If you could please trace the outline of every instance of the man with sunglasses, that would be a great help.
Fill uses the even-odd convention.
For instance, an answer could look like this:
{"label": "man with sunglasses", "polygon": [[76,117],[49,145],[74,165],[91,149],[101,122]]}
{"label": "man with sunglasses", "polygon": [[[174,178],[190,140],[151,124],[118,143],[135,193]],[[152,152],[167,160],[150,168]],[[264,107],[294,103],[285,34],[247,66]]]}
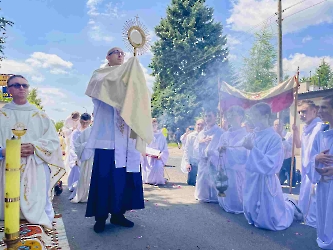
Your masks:
{"label": "man with sunglasses", "polygon": [[53,122],[40,110],[34,105],[30,104],[27,100],[29,85],[27,80],[22,75],[12,75],[7,82],[8,92],[12,95],[13,101],[5,105],[0,111],[0,219],[4,219],[4,183],[6,152],[6,140],[11,139],[13,135],[12,130],[20,124],[20,129],[26,128],[27,132],[21,139],[21,182],[20,209],[24,218],[30,223],[41,225],[51,230],[54,217],[54,212],[51,200],[53,187],[65,173],[59,139]]}
{"label": "man with sunglasses", "polygon": [[300,100],[297,106],[297,109],[300,116],[301,121],[305,123],[303,130],[302,137],[299,137],[299,131],[296,125],[293,126],[293,133],[295,133],[295,141],[296,147],[301,148],[301,169],[302,177],[298,205],[302,212],[304,217],[304,221],[306,225],[316,228],[316,219],[317,215],[316,202],[316,185],[312,184],[308,176],[311,172],[310,155],[312,147],[315,137],[319,131],[323,131],[323,122],[318,116],[318,109],[315,103],[311,100]]}
{"label": "man with sunglasses", "polygon": [[86,217],[95,217],[94,232],[99,233],[105,230],[106,221],[111,213],[110,223],[125,227],[133,227],[135,223],[125,218],[124,214],[129,210],[144,208],[142,179],[140,165],[140,155],[145,154],[146,146],[154,139],[152,124],[150,95],[142,69],[136,57],[131,58],[124,64],[124,53],[121,48],[116,47],[109,50],[106,55],[108,63],[105,67],[96,70],[93,74],[85,94],[92,98],[94,105],[94,124],[85,149],[94,149],[94,160],[87,206]]}

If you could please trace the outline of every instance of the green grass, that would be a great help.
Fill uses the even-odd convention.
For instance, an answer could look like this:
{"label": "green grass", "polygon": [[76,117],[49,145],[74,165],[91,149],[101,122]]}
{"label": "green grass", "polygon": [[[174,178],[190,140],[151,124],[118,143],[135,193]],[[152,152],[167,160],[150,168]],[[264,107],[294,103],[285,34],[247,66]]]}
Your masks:
{"label": "green grass", "polygon": [[171,148],[177,148],[177,146],[178,148],[177,143],[171,142],[173,143],[168,143],[168,147]]}

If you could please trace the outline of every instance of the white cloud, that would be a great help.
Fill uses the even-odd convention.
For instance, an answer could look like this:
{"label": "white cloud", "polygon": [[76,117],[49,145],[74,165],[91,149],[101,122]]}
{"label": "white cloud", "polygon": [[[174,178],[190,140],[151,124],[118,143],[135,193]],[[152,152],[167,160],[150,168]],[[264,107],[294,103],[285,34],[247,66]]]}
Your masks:
{"label": "white cloud", "polygon": [[[89,34],[92,39],[96,41],[101,41],[110,42],[114,40],[114,38],[108,34],[110,34],[110,28],[109,28],[112,24],[112,20],[118,19],[124,16],[124,15],[120,10],[119,4],[112,4],[112,2],[103,5],[104,0],[88,0],[86,6],[87,4],[88,11],[87,13],[90,18],[88,23],[89,29]],[[99,11],[99,9],[103,9],[103,11]]]}
{"label": "white cloud", "polygon": [[314,57],[308,56],[304,54],[297,53],[295,54],[283,59],[283,67],[285,71],[285,74],[292,75],[296,73],[298,65],[300,68],[300,72],[308,76],[311,70],[313,75],[316,69],[322,62],[324,58],[325,60],[328,64],[333,65],[333,57],[328,56],[320,57]]}
{"label": "white cloud", "polygon": [[[231,11],[231,15],[227,22],[228,26],[235,31],[240,31],[250,33],[254,30],[256,25],[260,24],[258,28],[270,17],[273,16],[270,20],[273,24],[276,19],[275,12],[277,12],[277,4],[276,0],[234,0]],[[318,0],[310,0],[286,10],[283,14],[283,33],[285,34],[299,31],[310,26],[326,23],[333,23],[333,1],[328,1],[308,9],[298,14],[287,17],[290,15],[311,6],[312,5],[318,3]],[[284,1],[283,10],[301,1],[298,0],[290,0]]]}
{"label": "white cloud", "polygon": [[42,73],[42,70],[48,70],[52,74],[65,74],[69,73],[64,69],[71,69],[73,65],[70,61],[66,61],[61,58],[57,55],[53,54],[48,54],[41,52],[34,52],[28,59],[24,60],[11,60],[9,59],[5,60],[1,63],[0,72],[2,74],[22,74],[34,83],[38,83],[43,82],[45,78]]}
{"label": "white cloud", "polygon": [[307,36],[302,39],[302,43],[305,43],[312,40],[312,37],[308,35],[309,36]]}
{"label": "white cloud", "polygon": [[26,62],[31,64],[34,66],[45,68],[58,67],[64,67],[69,69],[72,68],[73,64],[69,61],[66,61],[61,58],[57,55],[53,54],[48,54],[41,52],[34,52],[29,59],[26,60]]}
{"label": "white cloud", "polygon": [[39,83],[44,81],[45,80],[44,76],[40,75],[33,75],[31,78],[33,82]]}
{"label": "white cloud", "polygon": [[57,74],[55,75],[62,74],[68,74],[68,72],[62,69],[58,69],[57,68],[50,70],[51,75],[52,74]]}
{"label": "white cloud", "polygon": [[231,54],[229,53],[228,59],[231,61],[235,61],[237,58],[237,56],[233,54]]}
{"label": "white cloud", "polygon": [[49,106],[58,105],[61,99],[66,99],[67,97],[67,96],[61,89],[52,87],[38,87],[38,95],[42,100],[42,105],[45,106]]}
{"label": "white cloud", "polygon": [[229,49],[234,49],[236,45],[240,44],[241,42],[237,39],[234,37],[230,35],[228,35],[227,38],[227,42]]}

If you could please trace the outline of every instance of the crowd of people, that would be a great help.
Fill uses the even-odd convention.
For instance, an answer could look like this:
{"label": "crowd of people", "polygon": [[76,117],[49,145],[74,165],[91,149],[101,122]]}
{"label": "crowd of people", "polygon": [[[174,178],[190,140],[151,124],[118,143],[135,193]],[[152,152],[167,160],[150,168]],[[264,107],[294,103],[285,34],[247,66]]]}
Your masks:
{"label": "crowd of people", "polygon": [[[270,106],[264,103],[255,104],[248,112],[246,122],[244,109],[238,106],[231,107],[224,116],[223,126],[219,127],[216,123],[216,110],[205,110],[204,119],[197,120],[194,132],[187,134],[181,168],[183,172],[188,174],[188,185],[195,185],[195,197],[198,201],[217,203],[227,212],[237,214],[244,214],[248,223],[260,228],[276,231],[288,228],[294,220],[303,222],[307,225],[317,229],[317,244],[324,249],[333,249],[333,217],[331,212],[333,208],[333,129],[333,96],[326,96],[318,107],[312,100],[302,100],[297,105],[298,113],[305,126],[300,137],[299,127],[294,124],[291,132],[287,132],[278,119],[271,125],[272,112]],[[283,193],[281,184],[292,181],[292,185],[296,186],[296,178],[290,180],[293,140],[296,147],[301,149],[301,183],[298,203]],[[221,179],[225,186],[225,193],[220,191]],[[295,164],[292,169],[293,176],[297,176]]]}
{"label": "crowd of people", "polygon": [[[14,101],[5,105],[0,111],[0,182],[3,191],[4,184],[6,149],[6,140],[12,138],[12,128],[18,123],[26,125],[27,133],[22,137],[21,156],[22,173],[21,190],[21,213],[30,223],[38,224],[51,229],[54,213],[52,205],[53,189],[56,185],[55,194],[61,194],[61,179],[67,171],[68,188],[71,192],[69,199],[72,203],[87,202],[86,217],[95,217],[94,232],[99,233],[104,231],[106,221],[111,213],[110,223],[126,227],[133,227],[134,223],[123,215],[129,210],[144,208],[143,184],[161,185],[165,184],[164,169],[169,157],[167,138],[168,131],[164,125],[160,131],[157,118],[151,118],[149,92],[145,84],[142,70],[138,69],[138,81],[117,85],[130,77],[124,77],[127,67],[134,71],[139,64],[135,57],[124,64],[124,52],[119,48],[113,48],[106,53],[108,64],[103,68],[95,71],[85,93],[92,98],[94,105],[93,114],[74,112],[67,118],[61,131],[57,134],[52,122],[46,114],[27,102],[29,85],[25,77],[18,75],[10,77],[7,83],[8,90]],[[272,110],[267,103],[258,103],[246,111],[241,106],[234,106],[226,111],[221,126],[217,124],[217,109],[206,109],[202,119],[197,120],[194,127],[189,127],[184,135],[177,131],[175,136],[178,147],[182,144],[184,152],[180,170],[188,174],[187,184],[195,186],[195,198],[201,202],[218,203],[225,212],[244,215],[248,223],[260,228],[276,231],[288,228],[295,219],[317,229],[317,244],[324,249],[333,249],[333,96],[326,96],[317,107],[311,100],[302,100],[297,105],[299,116],[305,124],[301,137],[298,126],[294,124],[291,132],[287,132],[278,119],[271,125]],[[301,149],[301,188],[298,202],[284,195],[280,184],[290,180],[292,144]],[[4,193],[0,191],[0,219],[4,219]],[[126,100],[126,93],[133,93],[140,90],[140,98]],[[101,94],[98,90],[107,91],[115,86],[128,86],[126,92],[121,87],[112,89],[110,96]],[[120,80],[114,76],[121,75]]]}

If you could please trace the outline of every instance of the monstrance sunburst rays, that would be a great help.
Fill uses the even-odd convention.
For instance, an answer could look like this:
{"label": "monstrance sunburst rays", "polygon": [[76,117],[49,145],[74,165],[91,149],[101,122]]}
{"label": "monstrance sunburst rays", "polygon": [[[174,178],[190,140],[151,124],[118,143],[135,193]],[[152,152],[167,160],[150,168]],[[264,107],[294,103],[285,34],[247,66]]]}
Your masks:
{"label": "monstrance sunburst rays", "polygon": [[141,55],[150,50],[150,40],[149,33],[147,29],[140,21],[138,16],[133,19],[126,21],[126,22],[123,29],[123,39],[127,48],[135,55],[133,56],[140,55]]}

